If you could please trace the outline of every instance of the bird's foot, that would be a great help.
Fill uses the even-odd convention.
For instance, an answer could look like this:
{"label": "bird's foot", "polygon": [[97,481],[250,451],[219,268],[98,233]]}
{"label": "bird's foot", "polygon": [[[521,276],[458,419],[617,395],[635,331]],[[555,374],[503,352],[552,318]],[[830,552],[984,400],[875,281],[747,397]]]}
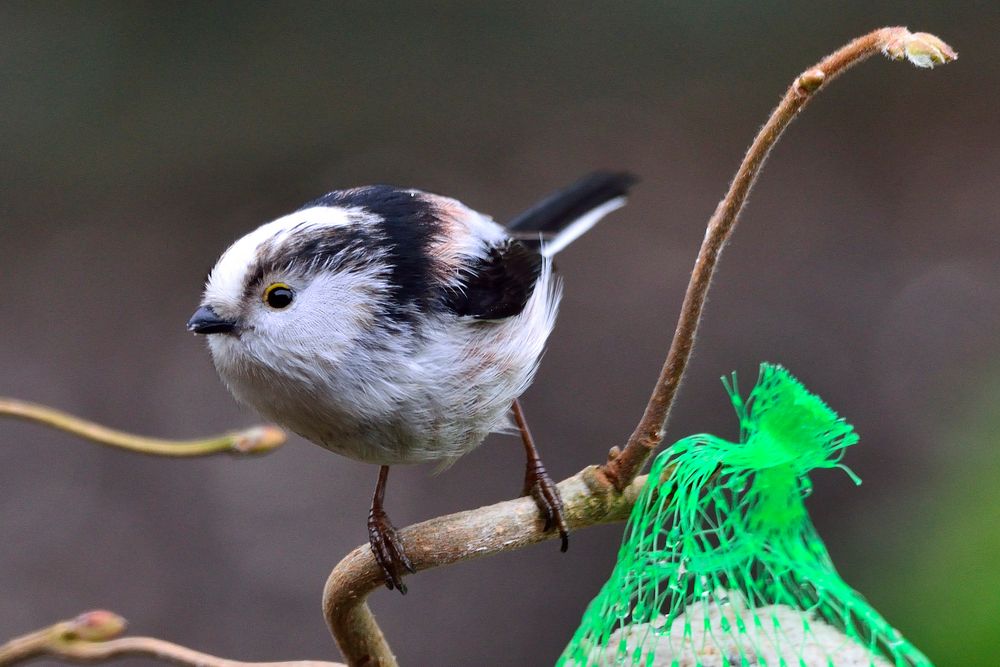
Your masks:
{"label": "bird's foot", "polygon": [[569,531],[565,519],[563,502],[557,485],[549,476],[540,458],[535,458],[527,462],[522,496],[532,496],[544,519],[544,525],[543,530],[547,532],[555,526],[558,530],[561,540],[561,551],[566,552],[568,548],[568,539]]}
{"label": "bird's foot", "polygon": [[402,580],[404,570],[409,573],[417,572],[406,553],[396,530],[386,513],[382,509],[373,507],[370,512],[368,520],[369,543],[374,556],[383,573],[385,586],[390,590],[395,588],[402,594],[406,595],[407,589]]}

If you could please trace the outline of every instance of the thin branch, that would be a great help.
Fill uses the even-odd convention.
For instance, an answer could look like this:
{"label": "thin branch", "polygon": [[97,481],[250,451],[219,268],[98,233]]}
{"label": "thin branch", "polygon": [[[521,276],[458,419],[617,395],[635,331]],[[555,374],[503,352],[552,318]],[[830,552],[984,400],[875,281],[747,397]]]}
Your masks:
{"label": "thin branch", "polygon": [[708,222],[707,231],[697,258],[683,302],[677,326],[667,357],[641,420],[620,453],[615,449],[602,471],[616,488],[624,488],[636,477],[651,454],[662,442],[671,408],[691,354],[709,286],[720,254],[738,221],[738,217],[770,151],[790,123],[823,86],[851,67],[880,52],[893,59],[906,59],[918,67],[932,67],[955,59],[958,55],[938,37],[925,33],[910,33],[905,27],[888,27],[874,31],[851,42],[808,69],[796,78],[749,148],[725,196]]}
{"label": "thin branch", "polygon": [[267,453],[281,446],[286,440],[286,434],[275,426],[265,425],[203,439],[180,441],[150,438],[114,430],[73,416],[48,407],[8,398],[0,398],[0,417],[10,417],[46,425],[103,445],[120,448],[148,455],[175,457],[197,457],[224,453],[238,455],[246,455]]}
{"label": "thin branch", "polygon": [[[407,527],[399,532],[400,538],[417,571],[514,550],[549,539],[558,533],[543,531],[543,521],[532,498],[522,497],[489,506],[437,518]],[[348,554],[331,572],[324,590],[323,607],[327,622],[348,664],[387,667],[398,664],[366,602],[367,596],[383,585],[383,576],[367,543]],[[558,484],[564,507],[564,515],[570,530],[627,519],[646,477],[637,479],[621,493],[610,487],[592,466]]]}
{"label": "thin branch", "polygon": [[51,657],[73,662],[95,662],[124,657],[149,657],[177,664],[201,667],[346,667],[341,663],[318,661],[257,662],[243,662],[216,657],[156,638],[146,637],[119,637],[126,627],[124,619],[111,612],[98,610],[85,613],[69,621],[63,621],[15,639],[0,646],[0,667],[9,667],[38,657]]}

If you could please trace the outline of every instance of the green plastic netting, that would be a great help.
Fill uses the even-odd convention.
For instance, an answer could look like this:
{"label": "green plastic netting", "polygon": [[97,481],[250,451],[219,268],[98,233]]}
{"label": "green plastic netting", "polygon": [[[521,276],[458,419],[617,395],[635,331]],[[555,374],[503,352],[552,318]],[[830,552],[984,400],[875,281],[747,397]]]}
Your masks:
{"label": "green plastic netting", "polygon": [[582,623],[560,659],[559,665],[721,666],[726,665],[812,666],[817,665],[931,665],[928,659],[902,636],[839,576],[803,505],[811,489],[808,473],[815,468],[840,468],[861,483],[840,461],[845,449],[859,440],[851,427],[782,367],[762,363],[758,382],[744,403],[737,390],[735,374],[722,380],[740,419],[741,439],[736,444],[711,435],[696,435],[681,440],[656,457],[645,486],[633,510],[612,576],[585,613]]}

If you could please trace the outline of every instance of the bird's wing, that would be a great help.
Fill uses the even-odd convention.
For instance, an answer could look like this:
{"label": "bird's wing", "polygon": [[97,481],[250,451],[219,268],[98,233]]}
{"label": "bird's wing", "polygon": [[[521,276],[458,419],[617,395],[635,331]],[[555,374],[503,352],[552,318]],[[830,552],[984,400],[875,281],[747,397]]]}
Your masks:
{"label": "bird's wing", "polygon": [[543,258],[538,252],[513,239],[507,239],[500,244],[489,247],[484,257],[475,260],[463,270],[459,286],[450,290],[446,298],[446,306],[459,316],[466,316],[484,320],[502,319],[518,315],[524,308],[534,290],[542,268]]}

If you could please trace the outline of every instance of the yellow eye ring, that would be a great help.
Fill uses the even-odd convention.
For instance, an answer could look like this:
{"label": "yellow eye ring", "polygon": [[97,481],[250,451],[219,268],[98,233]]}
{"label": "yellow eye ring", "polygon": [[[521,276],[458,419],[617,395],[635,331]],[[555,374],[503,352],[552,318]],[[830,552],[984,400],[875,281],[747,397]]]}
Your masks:
{"label": "yellow eye ring", "polygon": [[264,291],[262,300],[265,304],[274,309],[283,309],[289,306],[292,302],[294,298],[294,293],[290,286],[284,283],[271,283]]}

